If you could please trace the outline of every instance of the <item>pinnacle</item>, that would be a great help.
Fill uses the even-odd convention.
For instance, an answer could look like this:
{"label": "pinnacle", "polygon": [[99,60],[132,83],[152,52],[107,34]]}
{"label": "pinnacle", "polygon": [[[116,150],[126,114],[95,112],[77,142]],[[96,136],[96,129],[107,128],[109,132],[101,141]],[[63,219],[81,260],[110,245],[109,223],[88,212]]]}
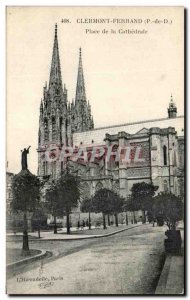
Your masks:
{"label": "pinnacle", "polygon": [[55,38],[57,38],[57,22],[55,25]]}
{"label": "pinnacle", "polygon": [[82,51],[80,46],[79,51],[79,57],[78,74],[77,79],[76,96],[76,102],[81,100],[86,101],[85,85],[84,80],[83,70],[82,63],[82,53],[81,55]]}

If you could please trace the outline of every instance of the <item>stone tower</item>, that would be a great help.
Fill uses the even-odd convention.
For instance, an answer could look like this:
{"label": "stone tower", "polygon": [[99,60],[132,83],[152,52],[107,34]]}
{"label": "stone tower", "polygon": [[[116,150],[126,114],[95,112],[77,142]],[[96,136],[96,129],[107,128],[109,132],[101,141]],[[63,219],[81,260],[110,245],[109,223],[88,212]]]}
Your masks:
{"label": "stone tower", "polygon": [[86,97],[84,79],[81,52],[81,48],[79,55],[79,62],[77,82],[75,102],[68,102],[67,97],[67,91],[66,86],[62,84],[61,66],[60,63],[58,42],[57,25],[55,25],[55,30],[53,50],[50,73],[49,85],[45,84],[43,91],[43,98],[40,105],[39,129],[38,138],[38,176],[44,176],[51,175],[53,178],[58,177],[64,165],[59,159],[59,155],[63,146],[72,146],[72,134],[77,131],[85,131],[93,128],[94,124],[91,115],[91,108],[89,102],[87,104]]}
{"label": "stone tower", "polygon": [[77,81],[76,90],[75,101],[76,102],[72,101],[71,106],[71,112],[72,120],[74,120],[74,122],[72,122],[72,132],[76,132],[76,131],[80,132],[89,130],[93,128],[94,128],[93,117],[92,119],[91,112],[91,107],[88,100],[88,104],[87,102],[85,89],[85,85],[83,71],[82,60],[81,47],[79,50],[79,61],[78,70]]}
{"label": "stone tower", "polygon": [[173,103],[173,98],[171,94],[171,99],[169,104],[168,113],[168,117],[171,118],[175,118],[177,115],[177,108],[174,102]]}

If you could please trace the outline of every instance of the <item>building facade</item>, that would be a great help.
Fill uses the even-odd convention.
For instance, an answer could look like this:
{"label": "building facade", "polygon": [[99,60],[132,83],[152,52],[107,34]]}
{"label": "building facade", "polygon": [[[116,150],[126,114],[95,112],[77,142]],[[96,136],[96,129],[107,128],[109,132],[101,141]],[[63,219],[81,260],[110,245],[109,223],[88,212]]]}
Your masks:
{"label": "building facade", "polygon": [[63,87],[62,80],[61,69],[59,55],[57,32],[57,26],[56,24],[52,58],[49,83],[48,88],[46,84],[43,90],[43,98],[40,105],[39,131],[38,136],[38,176],[44,176],[50,174],[55,177],[60,173],[62,165],[55,161],[51,164],[47,163],[44,159],[45,152],[55,148],[60,150],[65,145],[73,145],[73,132],[80,131],[78,132],[89,130],[94,127],[90,104],[87,101],[86,97],[83,72],[81,50],[79,52],[79,61],[76,92],[75,101],[74,100],[70,103],[67,98],[67,91],[65,83]]}
{"label": "building facade", "polygon": [[[67,90],[65,84],[63,86],[62,79],[58,44],[57,25],[56,25],[49,83],[45,85],[40,106],[38,145],[38,175],[48,185],[52,179],[58,178],[67,164],[73,173],[78,174],[84,184],[84,196],[94,195],[95,191],[103,187],[113,189],[125,198],[131,193],[131,189],[134,183],[141,182],[150,182],[159,187],[158,192],[169,192],[179,195],[183,195],[184,191],[184,116],[177,116],[177,108],[172,97],[169,104],[167,117],[159,119],[136,122],[99,128],[94,128],[94,123],[91,111],[91,107],[86,97],[85,85],[82,60],[81,48],[79,51],[79,62],[77,79],[75,100],[69,102],[67,98]],[[72,147],[75,153],[82,153],[87,152],[88,159],[84,160],[81,156],[77,161],[73,159],[73,154],[65,160],[59,157],[65,147]],[[97,148],[97,152],[100,147],[104,149],[112,148],[113,152],[109,161],[106,155],[102,155],[101,159],[90,161],[93,149]],[[121,156],[118,160],[114,159],[119,148],[131,148],[128,163],[123,163]],[[134,160],[138,151],[138,161]]]}

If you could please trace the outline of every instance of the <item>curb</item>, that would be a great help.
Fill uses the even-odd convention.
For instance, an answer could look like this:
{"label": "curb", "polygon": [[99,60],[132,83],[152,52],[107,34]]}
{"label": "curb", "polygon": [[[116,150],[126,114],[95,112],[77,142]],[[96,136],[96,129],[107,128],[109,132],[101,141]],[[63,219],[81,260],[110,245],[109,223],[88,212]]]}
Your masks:
{"label": "curb", "polygon": [[31,263],[32,261],[36,261],[36,260],[44,258],[48,253],[48,251],[44,250],[38,250],[42,253],[40,253],[34,256],[20,260],[16,262],[12,263],[6,265],[7,270],[11,270],[15,268],[16,267],[27,264],[27,263]]}
{"label": "curb", "polygon": [[167,255],[165,260],[163,268],[161,272],[160,278],[159,279],[158,284],[155,291],[155,294],[160,295],[158,294],[162,294],[162,296],[165,292],[167,281],[168,276],[170,268],[171,263],[172,255]]}
{"label": "curb", "polygon": [[165,262],[160,277],[155,293],[157,295],[185,295],[184,290],[184,259],[183,255],[177,255],[167,254]]}
{"label": "curb", "polygon": [[[86,237],[85,236],[83,237],[77,238],[63,239],[59,238],[61,239],[44,239],[42,238],[38,241],[68,241],[79,240],[90,239],[99,238],[111,236],[124,231],[132,229],[137,227],[142,226],[142,224],[141,224],[131,227],[122,229],[111,233],[100,235],[94,235]],[[144,225],[146,224],[143,224],[143,226]]]}

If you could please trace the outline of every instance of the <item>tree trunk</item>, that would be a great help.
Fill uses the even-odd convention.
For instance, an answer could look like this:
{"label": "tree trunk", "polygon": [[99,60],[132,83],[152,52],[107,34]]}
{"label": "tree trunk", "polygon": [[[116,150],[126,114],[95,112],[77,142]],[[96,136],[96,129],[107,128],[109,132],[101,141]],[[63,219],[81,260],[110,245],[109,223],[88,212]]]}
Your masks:
{"label": "tree trunk", "polygon": [[38,226],[38,237],[40,240],[40,226]]}
{"label": "tree trunk", "polygon": [[107,215],[108,221],[108,226],[110,226],[110,218],[109,214]]}
{"label": "tree trunk", "polygon": [[23,225],[23,239],[22,254],[24,256],[26,256],[30,254],[29,248],[28,237],[28,233],[27,218],[27,214],[28,213],[24,212]]}
{"label": "tree trunk", "polygon": [[90,210],[89,213],[89,231],[91,228],[91,221]]}
{"label": "tree trunk", "polygon": [[128,217],[126,212],[126,225],[128,225]]}
{"label": "tree trunk", "polygon": [[133,212],[134,222],[132,223],[136,224],[137,223],[135,215],[135,211]]}
{"label": "tree trunk", "polygon": [[146,222],[146,220],[145,211],[143,211],[142,223],[145,224]]}
{"label": "tree trunk", "polygon": [[70,217],[69,219],[70,214],[68,213],[67,212],[66,217],[67,230],[67,234],[70,234]]}
{"label": "tree trunk", "polygon": [[118,216],[119,215],[115,214],[115,224],[117,228],[118,226]]}
{"label": "tree trunk", "polygon": [[54,234],[57,234],[57,227],[56,220],[56,216],[54,216]]}
{"label": "tree trunk", "polygon": [[103,228],[106,229],[106,225],[105,214],[103,212]]}
{"label": "tree trunk", "polygon": [[133,212],[131,210],[130,212],[131,224],[133,224],[134,220],[133,216]]}

